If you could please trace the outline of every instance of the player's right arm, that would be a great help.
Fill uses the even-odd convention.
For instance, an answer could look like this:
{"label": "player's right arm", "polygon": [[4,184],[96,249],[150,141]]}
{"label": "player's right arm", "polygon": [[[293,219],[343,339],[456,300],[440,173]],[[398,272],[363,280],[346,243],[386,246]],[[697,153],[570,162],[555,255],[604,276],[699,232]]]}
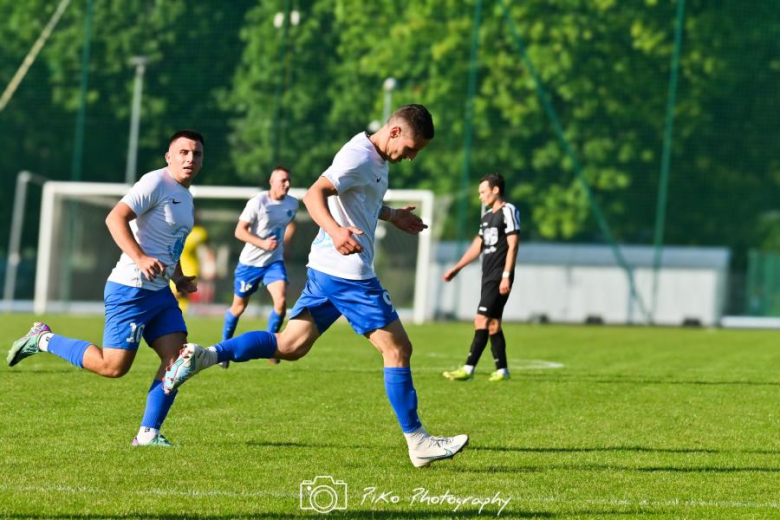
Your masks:
{"label": "player's right arm", "polygon": [[479,257],[482,249],[482,239],[480,236],[476,236],[469,247],[458,262],[450,269],[445,273],[443,278],[445,282],[449,282],[458,274],[461,269]]}
{"label": "player's right arm", "polygon": [[276,237],[272,235],[265,239],[263,239],[254,234],[250,231],[251,223],[243,220],[239,220],[235,230],[235,236],[237,239],[250,244],[267,251],[273,251],[278,247],[278,243]]}
{"label": "player's right arm", "polygon": [[162,275],[165,271],[166,266],[159,260],[145,254],[136,240],[130,227],[130,222],[137,218],[135,213],[125,202],[119,202],[111,211],[105,221],[106,224],[115,242],[121,250],[131,258],[148,280],[152,280],[157,276]]}
{"label": "player's right arm", "polygon": [[338,192],[333,184],[328,178],[321,176],[307,191],[302,200],[315,223],[330,236],[337,251],[343,255],[347,255],[361,252],[362,248],[352,235],[362,235],[363,233],[360,229],[353,227],[343,227],[338,224],[330,213],[327,203],[327,197],[338,195]]}

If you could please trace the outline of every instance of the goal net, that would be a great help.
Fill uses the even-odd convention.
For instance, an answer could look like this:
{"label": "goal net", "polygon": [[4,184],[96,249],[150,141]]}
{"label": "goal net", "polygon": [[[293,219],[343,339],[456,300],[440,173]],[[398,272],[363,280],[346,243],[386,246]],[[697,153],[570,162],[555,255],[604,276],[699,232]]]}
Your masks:
{"label": "goal net", "polygon": [[[103,313],[103,286],[121,253],[111,237],[104,222],[109,211],[129,189],[125,184],[70,182],[47,182],[43,189],[34,304],[35,312]],[[194,186],[190,188],[195,200],[196,224],[206,229],[207,240],[195,250],[200,261],[199,289],[188,305],[187,314],[223,314],[233,299],[233,273],[244,244],[234,237],[236,224],[247,200],[262,190],[250,187]],[[402,318],[421,324],[426,318],[426,292],[431,246],[430,228],[417,236],[408,235],[380,220],[376,235],[375,270],[384,287],[390,292],[395,306]],[[296,216],[296,233],[288,252],[287,266],[289,281],[287,306],[293,306],[305,283],[309,247],[318,229],[302,205]],[[432,227],[434,195],[428,190],[388,190],[385,201],[393,207],[412,205],[427,224]],[[272,300],[265,290],[260,290],[253,296],[247,311],[252,315],[266,314]],[[290,195],[300,199],[306,190],[290,189]]]}

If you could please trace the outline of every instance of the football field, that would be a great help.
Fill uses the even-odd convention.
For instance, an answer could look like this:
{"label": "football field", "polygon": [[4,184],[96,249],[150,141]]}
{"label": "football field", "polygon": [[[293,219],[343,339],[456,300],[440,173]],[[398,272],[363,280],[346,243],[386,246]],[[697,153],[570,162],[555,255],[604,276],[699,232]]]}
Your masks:
{"label": "football field", "polygon": [[[512,380],[501,384],[486,381],[494,366],[488,348],[471,382],[449,382],[440,373],[464,362],[472,334],[471,323],[444,323],[407,327],[415,347],[412,364],[422,422],[433,435],[470,434],[470,445],[454,459],[416,470],[408,460],[406,445],[384,391],[380,356],[367,341],[339,323],[300,361],[271,366],[263,360],[206,370],[183,386],[162,431],[176,445],[175,449],[130,447],[158,358],[144,345],[129,375],[112,381],[77,369],[53,355],[39,354],[12,368],[0,368],[0,518],[199,518],[203,519],[321,517],[314,508],[331,505],[329,516],[344,518],[588,518],[655,517],[694,518],[771,517],[780,515],[780,443],[778,413],[780,390],[780,344],[777,332],[657,328],[506,325],[505,329]],[[57,315],[47,321],[55,332],[100,343],[103,319]],[[0,336],[3,352],[31,326],[32,315],[0,315]],[[207,345],[219,340],[221,320],[189,317],[190,339]],[[265,326],[262,321],[242,320],[238,332]]]}

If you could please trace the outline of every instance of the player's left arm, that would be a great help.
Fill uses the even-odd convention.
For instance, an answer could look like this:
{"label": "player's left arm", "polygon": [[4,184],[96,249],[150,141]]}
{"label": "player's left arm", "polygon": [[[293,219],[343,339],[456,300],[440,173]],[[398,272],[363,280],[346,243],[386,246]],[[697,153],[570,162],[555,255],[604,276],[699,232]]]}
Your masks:
{"label": "player's left arm", "polygon": [[173,273],[171,277],[171,280],[174,284],[179,294],[186,295],[197,291],[197,283],[193,280],[197,277],[193,276],[187,276],[183,273],[180,262],[177,262]]}
{"label": "player's left arm", "polygon": [[499,291],[501,295],[506,295],[510,293],[511,289],[510,274],[514,269],[518,251],[519,239],[519,235],[515,233],[506,236],[508,248],[506,257],[504,270],[500,284]]}
{"label": "player's left arm", "polygon": [[411,212],[417,207],[413,206],[406,206],[402,208],[391,208],[387,206],[383,206],[380,211],[379,215],[379,219],[391,223],[397,228],[407,233],[416,235],[428,227],[419,216]]}

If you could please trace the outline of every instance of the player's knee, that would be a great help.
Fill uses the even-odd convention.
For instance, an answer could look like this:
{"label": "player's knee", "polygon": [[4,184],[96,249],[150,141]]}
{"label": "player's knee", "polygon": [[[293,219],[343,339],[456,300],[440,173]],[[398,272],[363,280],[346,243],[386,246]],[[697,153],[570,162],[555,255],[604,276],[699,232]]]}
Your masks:
{"label": "player's knee", "polygon": [[236,317],[240,317],[245,311],[247,307],[248,306],[244,303],[241,303],[237,304],[233,304],[230,310],[231,314],[232,314]]}
{"label": "player's knee", "polygon": [[411,342],[407,341],[402,347],[402,352],[405,357],[407,360],[411,358],[413,351],[413,347]]}
{"label": "player's knee", "polygon": [[280,357],[288,361],[296,361],[300,359],[306,355],[311,348],[308,346],[300,346],[290,350],[284,351],[280,351],[281,356]]}
{"label": "player's knee", "polygon": [[477,314],[474,320],[475,329],[483,329],[488,328],[488,324],[489,320],[488,317],[480,314]]}
{"label": "player's knee", "polygon": [[388,349],[385,353],[385,360],[401,366],[408,366],[412,355],[413,349],[411,342],[408,339],[395,345],[393,349]]}
{"label": "player's knee", "polygon": [[287,353],[285,359],[289,361],[296,361],[300,359],[305,356],[308,351],[307,349],[300,348],[294,350]]}
{"label": "player's knee", "polygon": [[130,366],[116,365],[106,365],[101,372],[101,375],[105,377],[114,379],[123,377],[125,375],[129,372]]}
{"label": "player's knee", "polygon": [[489,322],[488,326],[488,330],[490,335],[493,335],[499,332],[501,328],[501,323],[499,320],[493,319]]}
{"label": "player's knee", "polygon": [[277,346],[277,357],[289,361],[295,361],[305,356],[311,348],[313,342],[309,341],[298,341],[291,343],[284,342],[280,337]]}

